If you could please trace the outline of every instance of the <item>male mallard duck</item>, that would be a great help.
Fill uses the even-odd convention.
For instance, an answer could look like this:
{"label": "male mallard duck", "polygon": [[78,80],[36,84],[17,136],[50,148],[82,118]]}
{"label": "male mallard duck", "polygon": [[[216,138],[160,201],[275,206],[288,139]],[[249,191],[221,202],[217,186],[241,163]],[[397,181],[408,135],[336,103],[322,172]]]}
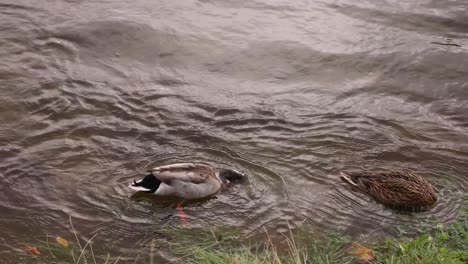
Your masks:
{"label": "male mallard duck", "polygon": [[432,205],[437,201],[437,197],[430,183],[422,177],[410,171],[379,171],[375,172],[361,172],[355,173],[341,172],[341,179],[365,193],[371,196],[377,201],[385,205],[404,206],[410,206],[419,207]]}
{"label": "male mallard duck", "polygon": [[154,168],[141,180],[135,181],[129,185],[130,189],[152,193],[161,196],[174,196],[186,199],[197,199],[206,197],[214,194],[221,190],[223,186],[231,182],[240,182],[245,178],[245,174],[231,169],[216,169],[207,165],[192,163],[178,163]]}

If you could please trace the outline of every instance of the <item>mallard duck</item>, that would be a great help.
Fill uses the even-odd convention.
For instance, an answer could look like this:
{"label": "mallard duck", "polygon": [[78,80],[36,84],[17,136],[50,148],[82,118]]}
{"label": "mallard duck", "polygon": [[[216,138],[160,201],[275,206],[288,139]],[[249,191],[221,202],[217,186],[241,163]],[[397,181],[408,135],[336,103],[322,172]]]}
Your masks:
{"label": "mallard duck", "polygon": [[430,183],[424,178],[410,171],[377,171],[375,172],[359,172],[355,173],[341,172],[341,179],[361,191],[371,196],[377,201],[385,205],[418,207],[429,206],[433,204],[437,201],[437,197]]}
{"label": "mallard duck", "polygon": [[153,168],[142,180],[135,181],[128,186],[135,191],[141,191],[154,194],[160,196],[174,196],[185,199],[197,199],[210,196],[218,192],[226,185],[230,183],[238,183],[244,180],[245,174],[235,170],[226,168],[220,169],[216,169],[208,165],[192,163],[177,163]]}

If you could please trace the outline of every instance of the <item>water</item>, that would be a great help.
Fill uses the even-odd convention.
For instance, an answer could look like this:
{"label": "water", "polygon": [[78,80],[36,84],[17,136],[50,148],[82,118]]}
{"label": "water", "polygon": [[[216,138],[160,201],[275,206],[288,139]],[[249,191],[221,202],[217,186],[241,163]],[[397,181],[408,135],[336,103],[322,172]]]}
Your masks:
{"label": "water", "polygon": [[[249,173],[249,183],[234,188],[209,200],[189,205],[184,210],[192,225],[224,225],[243,230],[244,237],[256,236],[266,228],[275,235],[287,230],[287,226],[308,226],[320,232],[339,229],[355,236],[391,231],[397,225],[417,226],[435,217],[446,224],[455,218],[468,188],[468,2],[462,0],[446,1],[239,1],[41,1],[2,0],[0,6],[0,85],[2,93],[0,107],[0,221],[1,253],[6,259],[17,242],[44,238],[44,234],[61,235],[71,239],[70,215],[80,237],[87,240],[96,234],[96,247],[117,255],[132,252],[136,244],[149,237],[148,230],[165,222],[175,211],[173,204],[143,197],[133,196],[126,183],[144,174],[146,168],[174,162],[195,161],[229,166]],[[385,208],[364,195],[351,192],[338,178],[339,170],[388,169],[397,167],[416,170],[433,182],[439,193],[439,202],[431,211],[415,214],[403,214]],[[442,45],[430,42],[454,44],[459,46]]]}

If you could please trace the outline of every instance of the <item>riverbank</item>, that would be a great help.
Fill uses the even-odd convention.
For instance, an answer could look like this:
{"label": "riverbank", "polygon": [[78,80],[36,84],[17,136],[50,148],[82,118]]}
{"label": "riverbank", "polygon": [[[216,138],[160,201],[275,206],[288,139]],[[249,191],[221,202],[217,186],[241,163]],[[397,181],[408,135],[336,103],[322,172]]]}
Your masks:
{"label": "riverbank", "polygon": [[[364,240],[357,243],[353,242],[349,237],[341,233],[333,233],[326,236],[317,236],[305,230],[291,230],[280,241],[273,241],[266,230],[264,239],[257,241],[247,241],[241,240],[238,232],[230,230],[213,228],[209,229],[201,228],[163,227],[153,231],[153,236],[144,242],[135,250],[134,263],[157,263],[155,255],[160,254],[162,249],[168,250],[171,257],[167,257],[167,262],[205,264],[212,263],[261,264],[266,263],[287,264],[312,263],[320,264],[341,263],[339,264],[354,263],[414,264],[462,264],[468,262],[468,210],[465,205],[460,211],[455,221],[449,225],[444,226],[435,222],[432,227],[419,229],[416,235],[383,238],[379,242],[367,244]],[[21,256],[22,263],[83,263],[87,264],[106,263],[127,263],[130,258],[108,256],[104,254],[96,255],[93,249],[92,237],[89,241],[80,241],[76,235],[74,241],[65,241],[61,238],[51,237],[37,243],[30,243],[22,245],[24,252]]]}

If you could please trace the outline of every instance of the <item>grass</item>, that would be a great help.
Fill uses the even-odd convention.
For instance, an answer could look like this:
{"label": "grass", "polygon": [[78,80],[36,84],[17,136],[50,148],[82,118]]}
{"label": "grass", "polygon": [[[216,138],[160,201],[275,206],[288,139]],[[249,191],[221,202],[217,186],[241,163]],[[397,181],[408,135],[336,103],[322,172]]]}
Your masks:
{"label": "grass", "polygon": [[164,232],[164,239],[157,244],[161,245],[163,241],[172,251],[178,255],[177,261],[188,263],[210,264],[225,263],[239,264],[243,263],[260,264],[304,263],[338,263],[343,264],[352,263],[353,258],[345,254],[344,248],[346,247],[348,240],[347,238],[337,234],[331,234],[323,238],[307,235],[301,231],[294,235],[292,231],[281,239],[283,245],[277,245],[281,243],[274,243],[266,230],[265,231],[266,239],[262,242],[240,241],[238,233],[235,229],[227,231],[220,228],[213,228],[208,230],[201,228],[190,228],[182,231],[178,228],[170,229],[166,229],[157,232]]}
{"label": "grass", "polygon": [[[361,251],[350,252],[350,238],[340,234],[334,233],[324,237],[318,237],[305,230],[291,230],[275,243],[265,229],[265,238],[261,242],[243,241],[238,231],[224,228],[196,228],[164,226],[154,232],[154,236],[142,243],[143,247],[135,251],[134,263],[155,263],[154,254],[158,248],[169,249],[175,263],[208,264],[226,263],[237,264],[302,264],[306,263],[323,264],[330,264],[335,263],[344,264],[355,263],[356,258],[362,263],[403,264],[459,264],[468,263],[468,208],[462,208],[455,222],[447,226],[435,223],[432,228],[419,229],[419,235],[412,237],[401,236],[396,238],[389,238],[384,242],[372,245],[372,253],[365,258],[364,250],[368,253],[371,250],[362,246]],[[76,241],[65,247],[50,237],[33,245],[43,254],[39,256],[30,253],[22,259],[22,263],[70,263],[77,264],[118,263],[119,259],[101,258],[97,261],[92,248],[92,238],[84,243],[80,242],[70,218],[70,222]]]}
{"label": "grass", "polygon": [[380,263],[397,264],[415,263],[426,264],[459,264],[468,263],[468,210],[462,207],[455,222],[446,227],[438,223],[434,228],[427,230],[419,230],[424,233],[414,238],[398,238],[389,239],[384,243],[378,246],[378,259]]}
{"label": "grass", "polygon": [[286,249],[279,249],[270,242],[263,244],[256,244],[252,246],[244,246],[233,248],[221,245],[209,248],[204,247],[191,247],[192,255],[186,263],[208,264],[223,263],[234,263],[239,264],[243,263],[262,264],[276,264],[289,263],[293,264],[306,263],[340,263],[344,264],[348,263],[352,263],[352,258],[345,255],[342,249],[345,245],[342,239],[329,239],[324,242],[317,240],[309,244],[308,247],[301,247],[292,239],[286,238],[288,245]]}
{"label": "grass", "polygon": [[228,243],[221,242],[211,246],[197,245],[192,245],[184,246],[186,254],[183,257],[183,263],[200,264],[215,264],[220,263],[243,264],[303,264],[307,263],[324,264],[330,264],[334,263],[347,264],[353,263],[354,258],[346,254],[346,249],[349,239],[340,235],[334,233],[322,238],[309,238],[306,240],[296,237],[291,234],[283,238],[286,245],[281,247],[277,246],[268,238],[266,242],[234,246],[228,242]]}
{"label": "grass", "polygon": [[372,246],[374,256],[372,260],[366,259],[364,254],[353,257],[349,255],[348,245],[351,241],[345,236],[338,234],[332,234],[321,239],[302,231],[302,237],[293,235],[291,230],[289,235],[284,237],[285,245],[281,247],[276,246],[267,234],[266,242],[251,244],[240,243],[233,237],[222,236],[216,231],[209,232],[204,235],[196,230],[185,230],[198,238],[196,241],[181,237],[169,246],[173,249],[177,248],[182,249],[179,253],[184,263],[211,264],[219,263],[246,264],[264,264],[268,263],[279,264],[292,264],[315,263],[319,264],[344,263],[353,263],[356,258],[362,263],[403,264],[459,264],[468,263],[468,212],[467,208],[462,208],[455,222],[447,226],[435,223],[433,227],[419,230],[420,234],[415,237],[407,237],[389,238],[385,241]]}
{"label": "grass", "polygon": [[466,251],[462,251],[452,248],[447,245],[448,235],[445,231],[441,231],[434,235],[422,235],[412,239],[405,238],[403,239],[392,239],[388,240],[377,249],[379,253],[377,258],[379,263],[392,264],[462,264],[467,262]]}
{"label": "grass", "polygon": [[99,263],[110,264],[114,264],[118,263],[118,260],[112,260],[109,255],[105,260],[98,262],[94,253],[92,245],[92,241],[95,236],[94,236],[83,244],[78,237],[70,216],[70,223],[75,240],[74,242],[69,242],[65,240],[62,244],[57,241],[55,237],[50,236],[46,236],[46,240],[25,244],[23,245],[28,253],[21,256],[21,263],[54,264],[63,264],[67,263],[80,264],[95,264]]}
{"label": "grass", "polygon": [[[293,264],[314,263],[318,264],[343,263],[354,263],[353,258],[346,254],[345,248],[349,241],[345,238],[335,237],[332,236],[323,241],[315,240],[299,248],[293,240],[288,240],[289,246],[286,250],[281,250],[270,244],[262,246],[249,247],[243,246],[234,248],[227,246],[205,247],[194,246],[190,247],[191,257],[187,259],[186,263],[209,264],[221,263],[252,264],[265,264],[269,263],[280,264]],[[363,261],[360,263],[407,264],[461,264],[468,263],[467,251],[449,246],[454,239],[450,239],[446,231],[440,231],[434,235],[422,235],[415,238],[390,239],[383,243],[375,246],[374,254],[377,256],[371,261]]]}

